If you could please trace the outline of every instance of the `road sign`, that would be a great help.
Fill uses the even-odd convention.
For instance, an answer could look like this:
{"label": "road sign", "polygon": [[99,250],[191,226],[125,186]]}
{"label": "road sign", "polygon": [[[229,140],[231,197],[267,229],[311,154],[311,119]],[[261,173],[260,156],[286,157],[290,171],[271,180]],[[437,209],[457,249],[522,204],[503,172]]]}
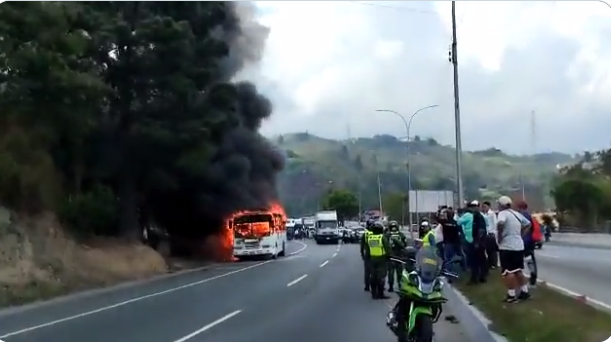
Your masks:
{"label": "road sign", "polygon": [[414,190],[409,191],[409,209],[410,213],[436,213],[440,206],[454,206],[454,191],[448,191]]}

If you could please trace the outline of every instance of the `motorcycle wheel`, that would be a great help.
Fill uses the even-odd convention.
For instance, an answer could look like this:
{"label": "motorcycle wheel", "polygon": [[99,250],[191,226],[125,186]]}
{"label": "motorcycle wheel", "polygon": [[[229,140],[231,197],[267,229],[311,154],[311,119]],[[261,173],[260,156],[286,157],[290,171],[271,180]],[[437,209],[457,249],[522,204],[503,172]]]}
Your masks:
{"label": "motorcycle wheel", "polygon": [[416,335],[415,342],[432,342],[434,333],[433,332],[433,326],[432,317],[425,315],[420,315],[417,322],[416,327]]}

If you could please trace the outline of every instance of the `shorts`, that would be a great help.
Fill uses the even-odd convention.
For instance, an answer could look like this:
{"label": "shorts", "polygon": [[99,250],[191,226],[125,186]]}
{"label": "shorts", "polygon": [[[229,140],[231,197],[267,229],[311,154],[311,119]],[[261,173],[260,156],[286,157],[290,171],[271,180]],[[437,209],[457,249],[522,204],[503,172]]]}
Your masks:
{"label": "shorts", "polygon": [[513,250],[499,250],[499,256],[500,264],[503,275],[517,272],[523,270],[524,266],[524,250],[517,251]]}

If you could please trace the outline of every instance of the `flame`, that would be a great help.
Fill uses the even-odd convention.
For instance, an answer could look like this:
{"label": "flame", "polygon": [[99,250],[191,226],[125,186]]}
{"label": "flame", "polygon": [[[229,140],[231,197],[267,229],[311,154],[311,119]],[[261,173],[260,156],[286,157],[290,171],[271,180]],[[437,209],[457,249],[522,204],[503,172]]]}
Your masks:
{"label": "flame", "polygon": [[[237,211],[225,218],[222,231],[220,235],[221,257],[222,261],[233,261],[237,260],[233,256],[233,249],[235,237],[234,230],[235,229],[242,235],[254,235],[253,238],[259,238],[268,234],[273,229],[286,230],[285,225],[287,217],[284,209],[279,202],[273,202],[268,206],[267,210],[243,210]],[[271,214],[273,218],[273,227],[270,227],[269,223],[265,222],[260,222],[241,224],[237,225],[232,230],[232,221],[238,217],[251,214]]]}

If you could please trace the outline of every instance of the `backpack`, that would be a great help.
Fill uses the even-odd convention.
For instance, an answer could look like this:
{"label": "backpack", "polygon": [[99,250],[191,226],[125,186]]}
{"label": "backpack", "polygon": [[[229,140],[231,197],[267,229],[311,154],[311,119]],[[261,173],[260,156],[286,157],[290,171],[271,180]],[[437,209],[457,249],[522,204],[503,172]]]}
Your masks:
{"label": "backpack", "polygon": [[[474,239],[480,238],[484,237],[487,233],[487,225],[486,220],[482,214],[482,213],[478,211],[474,211],[473,214]],[[474,235],[477,234],[477,237]]]}
{"label": "backpack", "polygon": [[534,242],[539,242],[543,240],[543,236],[542,231],[540,224],[536,218],[532,218],[531,222],[532,238]]}

